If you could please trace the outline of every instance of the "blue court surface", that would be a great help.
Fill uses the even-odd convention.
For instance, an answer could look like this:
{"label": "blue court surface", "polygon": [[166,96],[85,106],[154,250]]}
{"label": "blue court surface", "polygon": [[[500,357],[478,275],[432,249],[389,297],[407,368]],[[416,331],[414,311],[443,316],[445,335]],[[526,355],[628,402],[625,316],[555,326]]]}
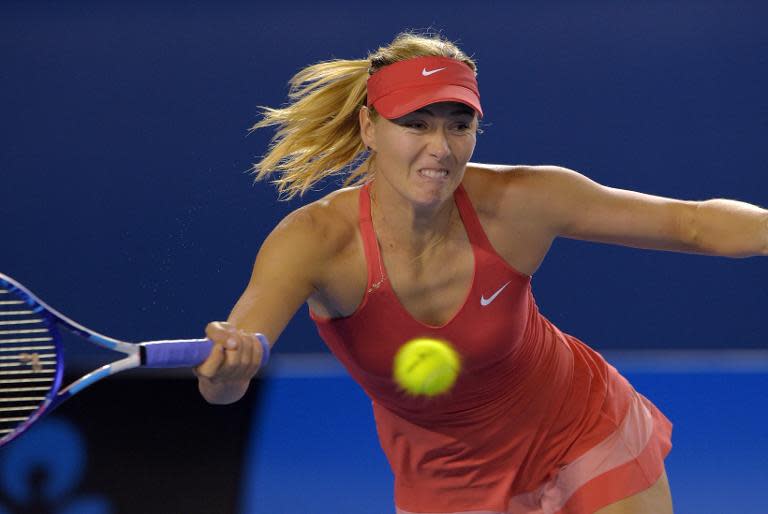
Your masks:
{"label": "blue court surface", "polygon": [[[338,514],[384,514],[393,512],[391,472],[377,442],[369,400],[340,367],[323,355],[276,359],[265,381],[261,406],[256,412],[245,464],[241,508],[243,514],[333,513]],[[673,449],[666,463],[677,514],[768,513],[768,433],[767,429],[768,353],[759,351],[705,352],[603,353],[636,388],[655,403],[674,422]]]}

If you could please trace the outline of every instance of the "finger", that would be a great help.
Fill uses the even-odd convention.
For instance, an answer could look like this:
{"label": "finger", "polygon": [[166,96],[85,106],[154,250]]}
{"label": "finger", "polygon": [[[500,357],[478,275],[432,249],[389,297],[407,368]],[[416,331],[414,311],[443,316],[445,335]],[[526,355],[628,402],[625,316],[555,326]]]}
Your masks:
{"label": "finger", "polygon": [[239,334],[235,333],[228,338],[223,346],[224,350],[224,363],[219,372],[222,379],[231,380],[240,378],[242,366],[241,363],[241,357],[244,345],[240,339]]}
{"label": "finger", "polygon": [[205,330],[207,338],[215,343],[223,345],[235,330],[228,322],[212,322],[207,325]]}
{"label": "finger", "polygon": [[240,352],[240,359],[239,363],[243,374],[247,375],[250,367],[252,363],[253,354],[254,354],[253,346],[250,335],[244,332],[241,335],[241,340],[242,342]]}
{"label": "finger", "polygon": [[238,379],[243,380],[249,380],[253,377],[254,373],[252,372],[254,355],[254,350],[250,335],[244,332],[241,335],[240,345],[238,351],[237,369],[234,371]]}
{"label": "finger", "polygon": [[228,336],[224,344],[224,350],[237,352],[240,348],[241,344],[239,334],[233,333]]}
{"label": "finger", "polygon": [[195,373],[200,376],[210,379],[214,378],[224,362],[225,358],[223,349],[220,345],[214,344],[208,357],[204,362],[195,369]]}

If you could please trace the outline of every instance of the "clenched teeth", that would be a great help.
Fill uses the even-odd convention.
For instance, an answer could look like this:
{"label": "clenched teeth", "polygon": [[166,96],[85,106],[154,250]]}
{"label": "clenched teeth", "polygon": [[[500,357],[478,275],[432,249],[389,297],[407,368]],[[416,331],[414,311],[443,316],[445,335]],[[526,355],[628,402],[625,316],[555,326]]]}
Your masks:
{"label": "clenched teeth", "polygon": [[448,171],[444,169],[422,169],[418,171],[423,175],[430,178],[439,178],[447,176]]}

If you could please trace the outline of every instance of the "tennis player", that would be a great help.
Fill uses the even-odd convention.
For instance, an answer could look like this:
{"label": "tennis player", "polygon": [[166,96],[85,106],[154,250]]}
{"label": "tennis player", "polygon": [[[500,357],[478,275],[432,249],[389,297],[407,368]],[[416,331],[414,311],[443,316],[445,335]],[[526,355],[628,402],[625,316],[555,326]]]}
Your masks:
{"label": "tennis player", "polygon": [[[379,438],[395,478],[396,513],[551,514],[667,514],[673,511],[664,461],[671,448],[671,422],[596,352],[578,339],[559,330],[539,312],[531,292],[531,279],[557,236],[644,248],[737,257],[768,254],[768,211],[732,200],[682,201],[601,186],[575,171],[555,166],[512,166],[471,163],[482,110],[474,61],[442,36],[404,33],[365,59],[321,62],[305,68],[293,78],[289,106],[267,110],[254,128],[278,126],[270,152],[256,166],[258,178],[274,178],[280,192],[289,197],[305,192],[324,177],[349,171],[344,187],[287,215],[266,239],[257,256],[251,280],[227,321],[210,323],[205,332],[216,343],[214,353],[197,370],[201,394],[211,403],[230,403],[241,398],[260,365],[261,349],[252,332],[264,333],[273,344],[298,308],[306,301],[322,339],[371,398]],[[419,335],[450,340],[462,356],[463,370],[451,392],[428,401],[403,395],[392,382],[392,356],[404,342]]]}

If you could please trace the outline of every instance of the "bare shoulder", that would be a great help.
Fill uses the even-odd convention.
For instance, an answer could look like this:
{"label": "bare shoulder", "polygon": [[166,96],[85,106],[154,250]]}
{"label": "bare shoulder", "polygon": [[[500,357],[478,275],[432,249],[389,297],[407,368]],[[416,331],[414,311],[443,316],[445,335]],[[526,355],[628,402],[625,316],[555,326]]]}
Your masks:
{"label": "bare shoulder", "polygon": [[355,239],[357,228],[357,208],[359,187],[349,187],[332,192],[320,199],[306,205],[298,209],[291,214],[292,220],[285,219],[284,222],[301,224],[303,230],[311,232],[316,244],[320,245],[326,252],[333,253],[342,250]]}
{"label": "bare shoulder", "polygon": [[516,269],[528,275],[535,273],[546,255],[556,234],[548,220],[551,214],[548,210],[552,202],[547,200],[548,195],[545,176],[549,171],[545,167],[522,165],[493,165],[473,163],[467,166],[463,184],[478,215],[488,238],[497,253]]}
{"label": "bare shoulder", "polygon": [[572,170],[552,165],[508,165],[469,163],[463,184],[478,211],[492,218],[507,218],[524,210],[530,214],[541,215],[538,211],[543,208],[568,187],[566,183],[585,178]]}
{"label": "bare shoulder", "polygon": [[558,166],[518,166],[475,165],[467,167],[466,182],[476,194],[478,201],[499,220],[525,220],[526,224],[548,235],[652,249],[688,251],[690,235],[682,229],[690,224],[695,203],[636,192],[603,185],[574,170]]}
{"label": "bare shoulder", "polygon": [[[257,254],[250,280],[229,317],[229,321],[244,329],[264,333],[271,341],[275,341],[300,305],[324,287],[329,268],[338,268],[339,256],[355,237],[349,218],[357,212],[347,207],[357,195],[350,191],[341,190],[293,211],[283,218],[264,241]],[[345,209],[355,212],[350,215]]]}
{"label": "bare shoulder", "polygon": [[495,190],[501,194],[508,193],[516,188],[523,188],[527,190],[531,188],[551,187],[563,182],[578,180],[588,180],[585,176],[573,170],[558,165],[528,165],[524,164],[516,165],[487,164],[479,163],[468,163],[466,176],[470,181],[483,183],[490,189]]}
{"label": "bare shoulder", "polygon": [[338,263],[357,248],[358,242],[357,219],[358,187],[351,187],[335,191],[288,214],[278,225],[270,236],[275,236],[284,241],[283,246],[292,248],[294,253],[303,254],[305,262],[312,267],[312,280],[316,289],[322,289]]}

